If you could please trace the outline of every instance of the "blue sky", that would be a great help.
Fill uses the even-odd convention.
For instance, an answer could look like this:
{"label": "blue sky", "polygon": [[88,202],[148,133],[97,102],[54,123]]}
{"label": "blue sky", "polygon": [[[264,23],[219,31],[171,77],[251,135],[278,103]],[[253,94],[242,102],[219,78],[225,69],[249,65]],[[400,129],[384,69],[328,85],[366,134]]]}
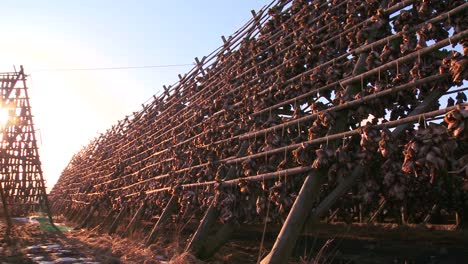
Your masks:
{"label": "blue sky", "polygon": [[231,0],[227,1],[111,1],[109,0],[69,1],[2,1],[0,21],[3,36],[0,45],[0,72],[13,71],[13,65],[24,65],[26,73],[31,75],[28,81],[35,124],[40,140],[39,144],[44,173],[48,187],[52,187],[74,153],[96,136],[125,116],[141,108],[141,104],[159,92],[163,85],[172,84],[178,80],[177,76],[190,70],[191,66],[168,68],[86,71],[53,71],[49,69],[64,69],[182,64],[193,63],[195,57],[203,57],[221,45],[221,35],[229,36],[251,18],[250,9],[258,10],[270,1]]}

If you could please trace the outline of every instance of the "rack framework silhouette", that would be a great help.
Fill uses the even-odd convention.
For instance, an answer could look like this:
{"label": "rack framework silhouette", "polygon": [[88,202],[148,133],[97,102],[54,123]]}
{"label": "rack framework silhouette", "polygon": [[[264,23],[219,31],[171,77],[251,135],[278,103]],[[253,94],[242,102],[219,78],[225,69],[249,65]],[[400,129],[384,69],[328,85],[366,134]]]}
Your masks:
{"label": "rack framework silhouette", "polygon": [[198,223],[197,227],[185,249],[200,258],[210,258],[240,226],[255,223],[282,223],[282,229],[268,255],[260,255],[261,263],[285,263],[305,225],[310,229],[318,221],[425,223],[438,221],[462,226],[467,220],[467,144],[467,112],[466,95],[468,36],[466,16],[468,8],[466,1],[349,1],[274,1],[257,12],[252,11],[253,18],[228,38],[222,37],[223,45],[204,58],[195,58],[196,66],[172,86],[164,87],[164,92],[93,140],[73,157],[51,192],[53,211],[86,227],[126,236],[136,232],[144,233],[146,246],[152,244],[173,220]]}
{"label": "rack framework silhouette", "polygon": [[11,216],[25,216],[35,211],[40,210],[46,212],[51,220],[44,180],[35,132],[32,112],[29,99],[26,75],[25,75],[22,65],[19,72],[0,73],[0,80],[1,84],[0,89],[0,110],[2,122],[0,126],[0,192],[2,203],[3,214],[8,225],[8,231],[11,226]]}

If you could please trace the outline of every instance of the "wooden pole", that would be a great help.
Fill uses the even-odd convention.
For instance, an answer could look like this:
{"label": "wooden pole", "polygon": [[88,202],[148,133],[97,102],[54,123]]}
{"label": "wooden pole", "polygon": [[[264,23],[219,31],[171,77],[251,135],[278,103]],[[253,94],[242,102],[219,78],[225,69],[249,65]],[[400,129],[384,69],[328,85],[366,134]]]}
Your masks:
{"label": "wooden pole", "polygon": [[[307,176],[300,191],[276,240],[270,252],[260,263],[267,264],[286,263],[295,245],[297,240],[305,225],[306,221],[312,210],[314,205],[314,201],[319,195],[320,188],[327,177],[328,168],[321,168],[323,169],[314,170]],[[341,111],[337,115],[334,125],[327,134],[333,134],[342,132],[346,130],[347,112]],[[361,53],[353,70],[353,75],[358,75],[366,70],[366,63],[367,53]],[[360,82],[350,82],[346,85],[345,90],[348,95],[352,97],[362,88]],[[332,141],[331,145],[336,147],[336,141]]]}
{"label": "wooden pole", "polygon": [[79,224],[85,221],[87,217],[88,214],[85,212],[90,212],[92,210],[93,206],[91,205],[87,206],[85,206],[87,207],[82,209],[84,210],[77,210],[77,212],[75,216],[73,221]]}
{"label": "wooden pole", "polygon": [[169,219],[170,215],[174,212],[177,207],[177,204],[178,196],[174,194],[170,199],[167,204],[165,208],[161,214],[158,220],[152,229],[146,240],[145,245],[147,246],[151,245],[154,241],[157,233],[168,219]]}
{"label": "wooden pole", "polygon": [[0,183],[0,195],[2,202],[3,210],[5,219],[7,224],[5,232],[5,237],[8,239],[10,235],[12,226],[12,222],[9,214],[8,207],[5,194],[2,183]]}
{"label": "wooden pole", "polygon": [[[308,175],[303,185],[301,191],[297,197],[291,210],[270,253],[262,260],[261,264],[272,263],[285,263],[291,252],[295,244],[297,238],[302,230],[304,223],[303,219],[307,217],[307,213],[303,209],[312,209],[312,203],[310,202],[314,196],[310,189],[320,187],[313,184],[319,184],[319,182],[314,183],[308,179],[312,176]],[[358,177],[364,172],[364,168],[360,165],[357,165],[351,174],[332,191],[316,208],[310,218],[314,222],[330,208],[336,201],[340,197],[353,185]],[[409,115],[416,115],[422,112],[439,98],[444,91],[434,91],[414,110]],[[392,133],[395,138],[411,124],[402,124],[395,129]],[[315,175],[315,179],[319,179],[319,175]]]}
{"label": "wooden pole", "polygon": [[110,235],[114,233],[117,229],[117,228],[124,216],[128,208],[127,205],[124,205],[123,207],[110,227],[108,233]]}
{"label": "wooden pole", "polygon": [[105,218],[96,228],[98,232],[100,232],[104,231],[105,227],[111,222],[116,212],[115,210],[111,209]]}
{"label": "wooden pole", "polygon": [[334,221],[334,219],[340,210],[340,208],[335,209],[328,217],[327,216],[326,223],[333,223]]}
{"label": "wooden pole", "polygon": [[70,219],[71,212],[72,210],[72,204],[70,204],[68,208],[67,204],[66,204],[62,207],[64,208],[60,211],[62,211],[62,215],[67,219]]}
{"label": "wooden pole", "polygon": [[432,217],[439,209],[439,208],[438,204],[434,204],[432,208],[431,209],[431,210],[426,216],[423,221],[424,224],[428,224],[430,221]]}
{"label": "wooden pole", "polygon": [[185,250],[186,252],[190,252],[196,256],[198,256],[202,249],[203,245],[207,238],[210,230],[211,230],[219,215],[219,210],[214,206],[220,195],[216,194],[211,204],[207,210],[191,240],[190,241]]}
{"label": "wooden pole", "polygon": [[[196,256],[200,257],[207,240],[209,232],[212,230],[219,216],[220,212],[216,205],[219,197],[219,193],[216,193],[211,205],[210,205],[205,214],[192,238],[190,242],[187,246],[185,250],[186,252],[190,252]],[[229,234],[231,234],[235,228],[235,225],[230,224],[225,226],[220,236],[225,237],[220,240],[213,239],[211,243],[214,243],[211,248],[207,252],[213,253],[226,242],[229,238]],[[247,151],[249,145],[248,141],[244,141],[241,145],[236,157],[240,157],[245,155]],[[235,176],[236,169],[235,166],[231,166],[223,180],[227,181],[233,179]]]}
{"label": "wooden pole", "polygon": [[[49,204],[48,197],[44,180],[43,176],[43,172],[41,167],[41,163],[39,159],[39,155],[37,143],[36,136],[34,132],[30,133],[30,135],[32,138],[33,149],[36,155],[34,155],[37,168],[37,172],[39,177],[39,190],[42,196],[39,200],[44,207],[50,223],[52,227],[55,227],[52,216]],[[22,80],[24,89],[25,97],[29,98],[28,94],[28,90],[26,82],[26,76],[24,72],[24,68],[23,65],[20,65],[20,75],[22,76]],[[36,131],[34,129],[33,121],[30,125],[32,131]],[[29,99],[26,101],[29,107]]]}
{"label": "wooden pole", "polygon": [[[211,204],[207,210],[191,240],[187,246],[185,250],[186,252],[190,252],[196,256],[200,256],[200,254],[211,230],[212,230],[219,216],[220,212],[216,205],[218,201],[219,197],[219,193],[216,193]],[[234,177],[235,173],[235,168],[231,166],[225,178],[227,180],[228,180]]]}
{"label": "wooden pole", "polygon": [[71,215],[69,218],[69,221],[74,222],[78,222],[79,219],[81,215],[81,210],[79,208],[75,208],[74,211],[72,208]]}
{"label": "wooden pole", "polygon": [[239,227],[239,223],[236,221],[230,221],[222,225],[215,235],[208,237],[203,246],[200,252],[198,257],[201,259],[208,259],[212,257],[226,242],[228,242],[232,235]]}
{"label": "wooden pole", "polygon": [[203,77],[206,74],[204,69],[203,68],[203,62],[206,58],[207,57],[203,57],[201,62],[198,58],[199,57],[195,57],[196,64],[199,70]]}
{"label": "wooden pole", "polygon": [[82,223],[79,227],[80,228],[85,228],[88,224],[89,222],[92,218],[97,208],[96,206],[91,206],[89,212]]}
{"label": "wooden pole", "polygon": [[401,223],[403,225],[407,224],[406,213],[406,209],[403,205],[402,207],[400,207]]}
{"label": "wooden pole", "polygon": [[371,214],[371,216],[367,222],[367,223],[371,223],[374,222],[375,219],[381,211],[385,208],[386,202],[387,202],[385,198],[382,198],[381,202],[379,203],[379,207],[376,211]]}
{"label": "wooden pole", "polygon": [[146,208],[146,202],[143,202],[142,204],[135,214],[130,222],[126,228],[125,233],[124,231],[123,237],[129,236],[132,234],[141,218],[141,217],[143,213]]}
{"label": "wooden pole", "polygon": [[[350,188],[354,183],[354,181],[362,175],[364,171],[364,167],[359,163],[354,169],[351,175],[338,185],[317,207],[314,212],[313,217],[317,218],[322,215],[334,204],[336,200]],[[440,90],[435,90],[425,98],[425,100],[409,114],[409,117],[418,115],[423,112],[428,108],[435,102],[436,102],[444,92]],[[411,123],[404,123],[397,126],[392,132],[392,136],[395,138],[397,137],[411,125]]]}
{"label": "wooden pole", "polygon": [[277,238],[273,247],[270,252],[261,262],[262,264],[273,263],[286,263],[299,235],[302,231],[306,219],[312,209],[314,202],[314,200],[318,198],[320,187],[323,182],[325,171],[318,171],[316,172],[311,172],[306,178],[299,193]]}

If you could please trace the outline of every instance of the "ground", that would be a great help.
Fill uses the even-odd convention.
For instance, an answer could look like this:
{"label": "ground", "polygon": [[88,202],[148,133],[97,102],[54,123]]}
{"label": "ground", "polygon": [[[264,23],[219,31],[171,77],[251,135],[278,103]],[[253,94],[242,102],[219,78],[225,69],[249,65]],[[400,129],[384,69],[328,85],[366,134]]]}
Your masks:
{"label": "ground", "polygon": [[[61,232],[54,229],[43,220],[38,222],[23,218],[14,219],[14,226],[10,238],[1,240],[0,255],[0,263],[110,263],[209,263],[213,264],[228,263],[257,263],[263,227],[251,226],[238,231],[230,242],[222,248],[212,259],[202,262],[183,252],[183,246],[190,232],[177,232],[168,229],[166,236],[161,235],[156,243],[148,247],[143,247],[141,242],[143,238],[135,235],[130,239],[99,233],[94,230],[75,229],[69,228],[58,221],[57,226]],[[452,231],[453,227],[409,226],[398,227],[393,225],[379,226],[337,225],[320,225],[312,230],[310,228],[297,244],[291,263],[438,263],[443,264],[468,263],[468,230]],[[263,256],[271,246],[279,229],[275,226],[269,226],[265,235],[264,249],[260,252]],[[5,225],[0,226],[4,232]]]}

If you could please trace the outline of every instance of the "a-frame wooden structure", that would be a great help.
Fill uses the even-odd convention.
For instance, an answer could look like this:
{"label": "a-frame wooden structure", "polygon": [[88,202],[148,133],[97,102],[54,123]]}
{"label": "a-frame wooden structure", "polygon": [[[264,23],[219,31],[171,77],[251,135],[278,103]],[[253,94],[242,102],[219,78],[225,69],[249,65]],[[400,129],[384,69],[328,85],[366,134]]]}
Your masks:
{"label": "a-frame wooden structure", "polygon": [[46,213],[52,223],[43,175],[34,126],[33,117],[29,100],[28,91],[26,80],[27,77],[22,66],[19,71],[4,73],[0,73],[0,184],[0,191],[4,216],[8,225],[7,234],[11,226],[11,216],[23,216],[28,214],[35,210],[40,209]]}

